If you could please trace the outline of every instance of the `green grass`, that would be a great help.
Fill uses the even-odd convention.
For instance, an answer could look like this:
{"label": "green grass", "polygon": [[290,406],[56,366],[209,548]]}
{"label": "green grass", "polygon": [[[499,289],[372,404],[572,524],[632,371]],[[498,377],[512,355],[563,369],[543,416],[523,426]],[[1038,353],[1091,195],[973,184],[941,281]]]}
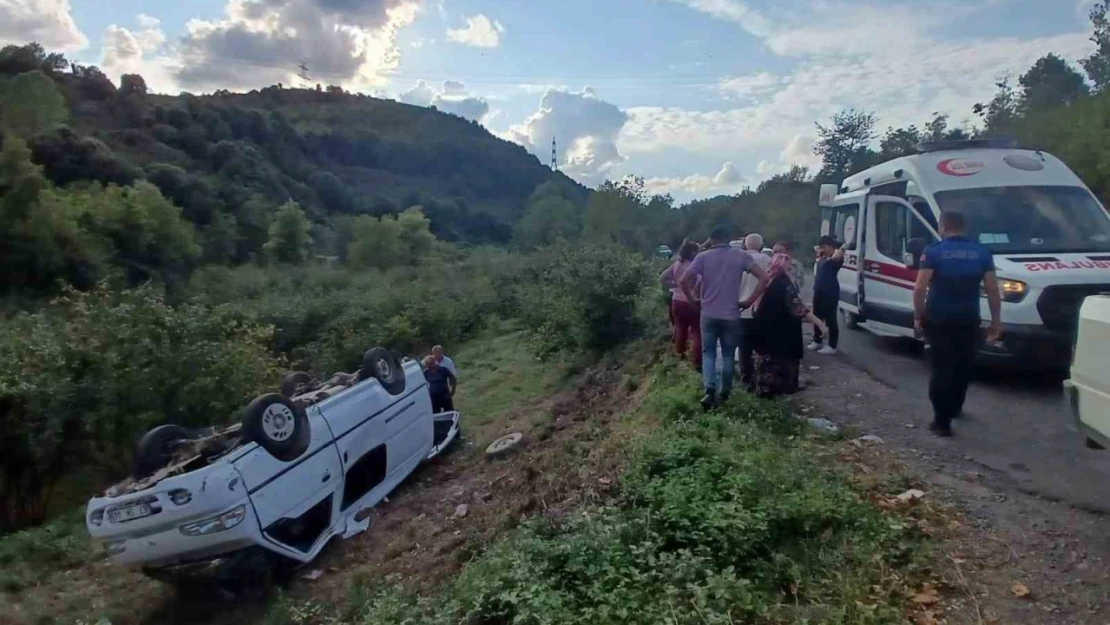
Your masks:
{"label": "green grass", "polygon": [[[816,463],[828,441],[809,436],[782,406],[738,395],[724,410],[705,416],[696,407],[697,380],[690,371],[671,361],[655,370],[645,408],[627,417],[620,432],[648,432],[634,441],[630,464],[622,476],[620,494],[607,505],[585,509],[560,522],[537,518],[496,542],[437,596],[416,597],[395,580],[354,587],[350,602],[341,609],[343,622],[372,624],[411,623],[551,624],[576,623],[816,623],[873,625],[904,622],[905,590],[921,566],[923,541],[914,524],[881,512],[858,493],[842,468]],[[317,622],[296,617],[301,611],[287,604],[274,611],[275,623]]]}
{"label": "green grass", "polygon": [[0,593],[17,594],[60,571],[75,568],[92,560],[96,555],[85,526],[82,508],[63,515],[40,527],[13,533],[0,537]]}
{"label": "green grass", "polygon": [[478,339],[463,344],[456,353],[449,353],[460,370],[459,385],[454,404],[464,412],[468,425],[479,426],[501,422],[507,414],[524,409],[558,390],[566,382],[568,366],[560,361],[540,360],[529,353],[525,333],[513,325],[506,323],[495,326]]}

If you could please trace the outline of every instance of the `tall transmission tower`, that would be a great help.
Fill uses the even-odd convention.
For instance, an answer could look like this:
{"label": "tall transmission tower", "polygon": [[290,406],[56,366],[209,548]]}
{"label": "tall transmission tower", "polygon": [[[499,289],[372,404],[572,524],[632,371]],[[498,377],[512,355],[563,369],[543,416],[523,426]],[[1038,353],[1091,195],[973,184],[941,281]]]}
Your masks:
{"label": "tall transmission tower", "polygon": [[301,62],[298,67],[299,70],[298,77],[302,79],[306,83],[310,83],[311,81],[308,71],[307,63]]}
{"label": "tall transmission tower", "polygon": [[550,166],[553,171],[558,171],[558,165],[556,144],[556,140],[553,136],[552,142],[551,161]]}

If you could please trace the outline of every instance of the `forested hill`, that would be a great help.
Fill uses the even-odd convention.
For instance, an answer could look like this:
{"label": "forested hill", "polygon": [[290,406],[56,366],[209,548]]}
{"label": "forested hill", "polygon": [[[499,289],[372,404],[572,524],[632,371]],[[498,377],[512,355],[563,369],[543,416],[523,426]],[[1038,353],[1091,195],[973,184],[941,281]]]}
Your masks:
{"label": "forested hill", "polygon": [[[290,89],[277,85],[251,93],[165,96],[149,93],[141,76],[125,75],[118,90],[98,68],[79,66],[34,45],[6,48],[0,55],[0,75],[10,83],[22,74],[42,72],[64,97],[66,113],[24,134],[36,162],[54,184],[61,186],[87,180],[126,185],[146,178],[183,210],[184,217],[201,229],[224,229],[235,241],[233,257],[218,260],[243,261],[261,249],[274,210],[292,198],[314,222],[315,247],[325,255],[346,229],[337,216],[396,213],[420,204],[441,240],[481,243],[507,241],[531,194],[543,183],[552,179],[580,204],[588,191],[561,174],[552,172],[521,146],[495,137],[477,123],[431,109],[347,93],[336,87],[318,90]],[[23,86],[6,90],[24,106],[49,110],[51,95],[44,86],[24,75]],[[228,242],[208,241],[206,247],[229,248]]]}

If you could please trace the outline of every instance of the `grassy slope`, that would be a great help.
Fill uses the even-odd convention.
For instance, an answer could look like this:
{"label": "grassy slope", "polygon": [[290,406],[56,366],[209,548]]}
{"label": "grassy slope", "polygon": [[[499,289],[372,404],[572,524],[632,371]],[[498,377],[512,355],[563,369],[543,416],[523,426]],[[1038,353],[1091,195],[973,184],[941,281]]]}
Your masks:
{"label": "grassy slope", "polygon": [[[458,451],[412,479],[380,513],[373,532],[332,547],[316,565],[328,571],[320,583],[299,582],[262,617],[257,611],[180,604],[160,585],[99,562],[88,562],[87,542],[75,521],[76,533],[43,529],[3,539],[0,553],[23,577],[0,594],[0,608],[18,624],[108,619],[116,625],[162,622],[259,622],[283,624],[445,622],[600,623],[672,622],[677,623],[891,623],[903,621],[903,603],[919,562],[920,535],[914,518],[880,512],[837,464],[835,447],[805,433],[776,406],[739,397],[722,415],[706,417],[693,410],[698,381],[687,368],[667,360],[650,372],[654,349],[641,344],[576,376],[577,367],[537,361],[528,354],[521,332],[503,326],[452,351],[462,374],[457,403],[466,413],[466,442]],[[507,461],[489,463],[480,454],[486,443],[507,431],[524,431],[532,443]],[[452,519],[455,495],[491,489],[490,502],[473,504],[466,520]]]}

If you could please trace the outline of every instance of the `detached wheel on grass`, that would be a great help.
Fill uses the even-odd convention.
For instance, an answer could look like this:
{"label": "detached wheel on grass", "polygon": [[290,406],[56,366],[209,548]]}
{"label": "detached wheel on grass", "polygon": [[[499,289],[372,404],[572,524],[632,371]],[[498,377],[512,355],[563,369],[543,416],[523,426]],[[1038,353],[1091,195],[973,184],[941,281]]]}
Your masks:
{"label": "detached wheel on grass", "polygon": [[374,347],[365,352],[362,367],[359,372],[359,380],[363,381],[372,377],[378,380],[388,393],[392,395],[398,395],[404,392],[406,385],[405,375],[399,360],[390,351],[380,347]]}
{"label": "detached wheel on grass", "polygon": [[275,458],[287,462],[294,460],[303,454],[308,448],[311,438],[310,425],[306,414],[288,398],[281,394],[273,393],[260,396],[249,404],[243,417],[242,427],[245,438],[257,443]]}
{"label": "detached wheel on grass", "polygon": [[485,453],[487,458],[495,458],[507,455],[520,448],[523,442],[523,434],[519,432],[515,432],[495,440],[486,448]]}
{"label": "detached wheel on grass", "polygon": [[133,473],[136,478],[141,479],[148,477],[171,463],[178,444],[189,439],[190,435],[189,431],[183,427],[171,424],[156,427],[147,432],[140,440],[137,446]]}
{"label": "detached wheel on grass", "polygon": [[301,371],[294,371],[286,375],[283,379],[280,388],[281,395],[291,398],[296,397],[306,391],[315,381],[311,374]]}

